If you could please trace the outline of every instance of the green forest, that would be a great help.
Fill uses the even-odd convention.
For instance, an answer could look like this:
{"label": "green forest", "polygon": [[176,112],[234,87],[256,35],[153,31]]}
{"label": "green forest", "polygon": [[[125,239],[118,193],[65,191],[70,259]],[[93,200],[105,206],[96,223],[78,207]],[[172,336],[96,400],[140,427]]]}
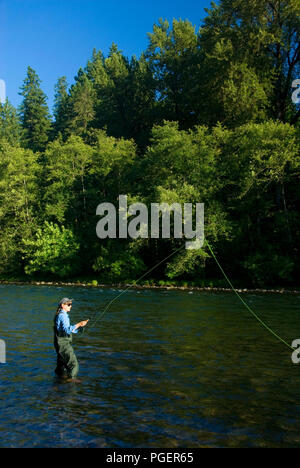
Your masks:
{"label": "green forest", "polygon": [[[188,20],[174,19],[172,25],[160,18],[148,35],[148,48],[138,57],[128,57],[113,43],[107,56],[95,48],[70,85],[62,74],[55,86],[55,103],[51,115],[38,73],[29,66],[20,90],[22,102],[17,110],[7,99],[0,107],[0,278],[4,280],[19,279],[78,280],[83,278],[109,284],[133,281],[178,248],[184,239],[99,239],[96,235],[96,207],[103,202],[111,202],[117,207],[119,194],[128,195],[128,203],[205,203],[205,235],[226,272],[238,287],[295,286],[299,277],[300,207],[299,171],[300,167],[300,105],[292,101],[293,81],[300,78],[300,0],[221,0],[219,5],[212,3],[198,31]],[[201,250],[182,250],[145,278],[144,284],[224,285],[224,279],[205,245]]]}

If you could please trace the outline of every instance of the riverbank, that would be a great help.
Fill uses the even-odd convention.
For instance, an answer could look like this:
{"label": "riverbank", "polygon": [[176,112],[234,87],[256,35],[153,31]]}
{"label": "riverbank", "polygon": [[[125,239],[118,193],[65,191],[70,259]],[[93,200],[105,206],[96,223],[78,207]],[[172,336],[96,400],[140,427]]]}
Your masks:
{"label": "riverbank", "polygon": [[[30,281],[8,280],[0,280],[0,285],[23,285],[46,286],[73,287],[100,288],[137,289],[173,290],[196,291],[225,292],[233,292],[232,288],[208,286],[195,286],[187,284],[183,285],[157,284],[148,284],[120,283],[103,284],[99,283],[95,280],[89,281],[63,281]],[[300,289],[272,288],[236,288],[234,289],[239,293],[247,293],[290,294],[300,294]]]}

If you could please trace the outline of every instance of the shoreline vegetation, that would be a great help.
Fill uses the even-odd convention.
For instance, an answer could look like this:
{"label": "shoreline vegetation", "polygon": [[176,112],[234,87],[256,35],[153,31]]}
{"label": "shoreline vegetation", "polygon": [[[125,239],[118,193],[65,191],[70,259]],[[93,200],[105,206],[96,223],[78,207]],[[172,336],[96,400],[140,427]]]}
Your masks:
{"label": "shoreline vegetation", "polygon": [[[0,279],[0,285],[21,285],[44,286],[56,286],[102,288],[110,289],[113,288],[127,289],[125,288],[145,290],[148,289],[173,290],[212,292],[234,292],[232,288],[226,287],[220,287],[211,285],[209,286],[196,286],[190,283],[186,282],[183,284],[171,284],[166,281],[149,282],[145,282],[140,284],[134,284],[134,282],[114,283],[100,283],[96,280],[88,281],[81,280],[71,281],[59,281],[55,280],[51,281],[30,281],[13,279],[15,280],[4,280]],[[235,290],[239,293],[247,293],[290,294],[300,294],[300,289],[289,289],[277,287],[278,288],[257,288],[235,287]],[[213,282],[207,282],[211,284]]]}
{"label": "shoreline vegetation", "polygon": [[[106,54],[95,48],[79,69],[72,82],[67,83],[63,68],[55,86],[55,96],[52,116],[37,72],[29,65],[20,90],[22,101],[17,110],[7,99],[0,108],[0,278],[7,280],[56,280],[69,284],[69,280],[115,284],[125,284],[156,268],[153,280],[143,281],[144,287],[228,288],[208,244],[234,285],[264,291],[293,290],[300,275],[300,196],[299,185],[300,163],[300,88],[294,88],[300,73],[300,27],[299,2],[261,2],[241,0],[234,2],[221,0],[207,11],[199,31],[189,20],[157,21],[148,35],[147,46],[139,57],[127,57],[114,42]],[[187,230],[187,222],[177,226],[174,208],[166,211],[166,205],[183,207],[187,204],[194,206],[204,203],[204,229],[207,242],[201,249],[179,249],[180,244]],[[98,212],[98,206],[117,207],[125,194],[131,211],[123,212],[129,226]],[[159,206],[159,233],[151,222],[150,237],[145,236],[141,205],[149,210],[153,203]],[[98,237],[97,227],[101,221],[105,235]]]}

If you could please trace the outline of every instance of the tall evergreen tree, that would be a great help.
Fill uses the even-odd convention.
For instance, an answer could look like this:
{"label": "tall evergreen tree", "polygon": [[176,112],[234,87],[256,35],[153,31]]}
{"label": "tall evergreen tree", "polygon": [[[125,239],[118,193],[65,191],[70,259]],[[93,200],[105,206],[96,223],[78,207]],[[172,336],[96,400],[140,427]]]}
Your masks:
{"label": "tall evergreen tree", "polygon": [[140,147],[145,147],[149,140],[149,136],[155,119],[155,83],[152,72],[144,54],[138,60],[135,56],[129,61],[118,48],[116,44],[112,44],[107,58],[104,57],[101,51],[93,51],[92,59],[87,63],[86,70],[87,76],[92,84],[95,91],[95,126],[102,129],[106,128],[109,135],[117,137],[133,138]]}
{"label": "tall evergreen tree", "polygon": [[70,119],[70,101],[68,93],[68,86],[67,81],[65,76],[61,76],[58,80],[55,86],[54,105],[53,112],[55,120],[53,124],[53,136],[56,137],[60,133],[64,135],[68,126],[68,123]]}
{"label": "tall evergreen tree", "polygon": [[71,111],[70,129],[72,133],[83,137],[87,135],[87,131],[90,127],[95,115],[94,106],[95,108],[95,93],[92,82],[88,78],[81,68],[76,78],[76,84],[72,86],[70,91]]}
{"label": "tall evergreen tree", "polygon": [[6,99],[5,103],[3,104],[0,103],[0,138],[4,138],[12,145],[16,146],[19,144],[21,136],[21,127],[20,122],[18,118],[16,110],[12,104]]}
{"label": "tall evergreen tree", "polygon": [[23,101],[20,107],[20,117],[24,132],[24,146],[36,151],[43,151],[47,145],[51,123],[48,107],[46,101],[47,97],[41,89],[40,86],[41,81],[35,71],[29,66],[27,71],[27,75],[24,81],[19,94],[23,97]]}
{"label": "tall evergreen tree", "polygon": [[183,128],[189,128],[197,122],[197,118],[199,103],[199,69],[198,46],[198,38],[193,25],[188,21],[181,21],[173,20],[172,29],[168,22],[160,19],[158,23],[153,26],[153,33],[148,33],[149,39],[149,45],[146,54],[156,81],[156,85],[158,100],[158,106],[160,117],[160,122],[164,119],[178,121]]}

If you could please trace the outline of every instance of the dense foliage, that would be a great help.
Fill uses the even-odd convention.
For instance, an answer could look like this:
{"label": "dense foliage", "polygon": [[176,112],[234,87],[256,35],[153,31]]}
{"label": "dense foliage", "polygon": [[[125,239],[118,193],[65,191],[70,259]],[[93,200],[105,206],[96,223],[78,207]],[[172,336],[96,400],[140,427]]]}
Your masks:
{"label": "dense foliage", "polygon": [[[300,0],[222,0],[219,5],[213,3],[199,31],[188,21],[158,21],[149,37],[149,45],[140,58],[127,59],[114,43],[107,57],[95,49],[85,68],[80,68],[73,84],[69,87],[64,76],[56,84],[54,112],[51,119],[38,75],[30,66],[20,92],[24,99],[18,111],[7,101],[0,106],[0,277],[7,278],[25,275],[51,278],[89,277],[107,282],[134,280],[180,246],[182,241],[174,239],[98,239],[96,235],[96,208],[100,202],[112,202],[117,208],[119,194],[127,194],[129,203],[205,203],[205,234],[228,274],[241,285],[292,285],[299,274],[300,217],[299,213],[300,125],[300,108],[291,100],[293,80],[300,78]],[[150,275],[150,279],[186,281],[203,284],[207,278],[217,280],[222,277],[205,247],[200,250],[183,250]]]}

